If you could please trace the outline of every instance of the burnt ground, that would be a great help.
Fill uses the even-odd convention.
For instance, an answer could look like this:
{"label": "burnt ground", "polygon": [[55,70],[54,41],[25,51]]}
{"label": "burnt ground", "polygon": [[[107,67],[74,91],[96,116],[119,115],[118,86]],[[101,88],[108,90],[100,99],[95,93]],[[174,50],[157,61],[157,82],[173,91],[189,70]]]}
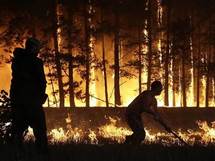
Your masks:
{"label": "burnt ground", "polygon": [[[81,144],[76,144],[69,143],[65,144],[57,144],[49,146],[50,150],[50,155],[53,161],[113,161],[215,161],[215,145],[209,145],[206,147],[198,145],[190,147],[182,146],[171,146],[169,147],[158,144],[142,145],[134,145],[112,144],[97,145]],[[13,146],[5,145],[0,145],[0,161],[15,161],[14,159]],[[38,154],[35,151],[34,145],[31,143],[27,143],[24,147],[26,153],[24,161],[40,161]]]}

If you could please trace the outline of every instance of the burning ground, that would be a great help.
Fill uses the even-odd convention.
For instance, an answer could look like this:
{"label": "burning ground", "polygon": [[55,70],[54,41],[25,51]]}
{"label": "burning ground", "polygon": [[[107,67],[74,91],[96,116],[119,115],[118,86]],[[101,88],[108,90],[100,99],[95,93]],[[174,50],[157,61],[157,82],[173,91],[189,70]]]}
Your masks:
{"label": "burning ground", "polygon": [[[214,161],[215,157],[215,122],[213,122],[214,114],[213,110],[207,109],[201,111],[193,109],[192,110],[192,114],[188,111],[181,109],[162,109],[160,112],[167,122],[180,137],[191,146],[185,146],[177,139],[172,135],[164,131],[162,127],[148,116],[143,115],[145,126],[146,124],[146,139],[143,144],[138,146],[132,145],[127,145],[123,144],[126,135],[130,135],[132,133],[126,124],[123,115],[123,108],[114,111],[110,109],[85,108],[87,109],[75,109],[68,111],[69,110],[50,109],[46,109],[50,152],[54,161],[71,161],[100,160],[108,161],[117,160],[139,160],[154,161],[161,161],[159,160],[172,161],[194,160],[197,161]],[[39,161],[38,155],[36,153],[32,142],[33,140],[32,131],[29,127],[29,132],[25,137],[26,143],[24,147],[28,161],[34,160]],[[0,154],[3,159],[2,161],[13,160],[13,146],[1,143],[0,148]],[[198,112],[202,112],[200,116]]]}
{"label": "burning ground", "polygon": [[[49,131],[49,137],[52,142],[70,142],[90,144],[120,143],[123,143],[126,135],[130,135],[132,133],[128,127],[125,120],[124,116],[125,108],[117,108],[113,109],[101,108],[74,108],[72,109],[46,109],[47,120],[47,124]],[[160,108],[159,112],[162,116],[168,125],[181,137],[187,142],[191,145],[197,144],[206,145],[210,144],[215,142],[215,122],[214,124],[215,113],[213,108],[204,108],[200,109],[192,108]],[[165,145],[180,144],[172,135],[167,133],[161,125],[153,120],[153,118],[148,115],[143,115],[143,121],[145,125],[147,134],[146,139],[146,143],[161,143]]]}
{"label": "burning ground", "polygon": [[[126,127],[121,127],[117,124],[119,120],[109,117],[107,123],[96,130],[90,129],[88,131],[84,131],[80,128],[73,128],[68,124],[67,129],[60,128],[58,129],[52,129],[49,133],[49,145],[51,157],[53,161],[82,161],[91,160],[116,161],[114,160],[131,161],[139,160],[150,161],[181,161],[185,160],[206,161],[214,161],[215,157],[214,153],[215,149],[215,129],[213,122],[211,127],[205,121],[201,122],[202,121],[197,122],[200,131],[194,131],[190,130],[186,131],[177,131],[178,133],[190,146],[186,146],[182,144],[170,134],[162,132],[158,133],[153,133],[149,130],[146,130],[147,134],[146,139],[142,145],[129,145],[123,144],[126,135],[131,134],[131,131]],[[29,128],[29,133],[25,136],[26,142],[24,148],[26,160],[31,161],[38,161],[41,159],[36,152],[32,143],[33,138],[31,134],[32,131]],[[1,144],[0,147],[1,158],[5,161],[13,160],[13,149],[15,148],[5,144]]]}
{"label": "burning ground", "polygon": [[[106,124],[96,128],[91,129],[89,126],[88,130],[76,127],[73,128],[70,123],[70,118],[66,118],[67,124],[66,128],[62,128],[62,127],[50,130],[48,134],[50,144],[65,144],[69,143],[78,144],[92,144],[96,145],[113,144],[123,144],[125,139],[126,135],[131,135],[132,131],[126,126],[120,126],[120,119],[116,118],[108,117]],[[208,123],[205,121],[195,121],[199,129],[197,130],[190,129],[184,130],[178,129],[180,130],[175,130],[179,136],[191,146],[199,145],[207,147],[209,145],[215,144],[215,122]],[[160,144],[166,146],[185,146],[181,142],[170,133],[164,131],[158,132],[152,132],[154,131],[146,127],[146,138],[143,144]],[[33,140],[33,134],[32,129],[29,128],[26,136],[25,137],[26,140]]]}

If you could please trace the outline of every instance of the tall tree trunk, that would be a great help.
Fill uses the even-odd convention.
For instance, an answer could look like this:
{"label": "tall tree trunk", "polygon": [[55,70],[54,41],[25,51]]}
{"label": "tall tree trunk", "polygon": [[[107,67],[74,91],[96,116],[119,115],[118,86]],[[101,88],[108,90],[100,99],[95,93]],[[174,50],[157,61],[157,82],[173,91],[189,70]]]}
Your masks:
{"label": "tall tree trunk", "polygon": [[[213,88],[212,91],[213,89],[212,94],[212,105],[215,106],[215,71],[214,73],[211,79],[212,79],[212,86]],[[214,55],[215,49],[215,45],[213,42],[212,49],[212,53],[214,53],[210,56],[212,56],[212,62],[215,63],[215,53]],[[212,23],[212,34],[215,34],[215,20],[213,20]]]}
{"label": "tall tree trunk", "polygon": [[[192,31],[192,41],[193,49],[192,47],[193,51],[192,53],[193,55],[192,59],[193,61],[192,65],[193,73],[193,90],[194,102],[193,106],[196,106],[197,100],[197,76],[198,68],[197,70],[198,66],[197,68],[198,54],[198,36],[199,38],[198,32],[196,33]],[[193,28],[195,24],[193,14],[192,15],[192,28]]]}
{"label": "tall tree trunk", "polygon": [[[191,86],[193,93],[192,92],[193,99],[192,97],[192,102],[191,106],[195,106],[195,97],[196,99],[195,95],[196,91],[195,93],[196,85],[196,73],[195,62],[194,64],[195,60],[196,46],[195,42],[196,44],[194,37],[194,31],[191,31],[190,39],[191,43],[190,41],[191,58],[191,66],[192,64],[191,68],[192,74],[191,72],[191,77],[192,83],[191,81],[192,85],[191,83],[192,86]],[[191,28],[194,28],[194,16],[193,9],[191,15],[190,20]]]}
{"label": "tall tree trunk", "polygon": [[108,93],[107,78],[106,62],[105,51],[105,46],[104,33],[102,36],[102,53],[103,65],[104,79],[105,91],[105,95],[106,107],[109,107]]}
{"label": "tall tree trunk", "polygon": [[[109,107],[108,93],[107,78],[106,62],[106,58],[105,47],[105,42],[104,31],[102,34],[102,62],[103,66],[104,78],[105,94],[105,97],[106,107]],[[101,6],[101,22],[102,24],[104,20],[103,15],[103,13],[104,15],[103,10]]]}
{"label": "tall tree trunk", "polygon": [[[52,77],[53,76],[50,76],[50,80],[52,92],[54,100],[54,104],[56,105],[57,108],[57,98],[55,92],[54,83]],[[52,73],[49,62],[48,64],[48,68],[50,75]],[[48,99],[48,100],[50,104],[49,96]]]}
{"label": "tall tree trunk", "polygon": [[200,66],[200,60],[201,46],[201,42],[200,38],[201,40],[200,34],[201,36],[200,32],[201,34],[200,25],[198,28],[198,45],[197,60],[197,70],[196,68],[197,72],[197,80],[196,93],[197,91],[196,96],[196,106],[199,107],[200,105],[200,68],[199,70]]}
{"label": "tall tree trunk", "polygon": [[[209,89],[210,81],[210,77],[208,69],[207,68],[206,78],[206,82],[205,95],[205,107],[209,107]],[[207,64],[209,60],[208,59],[207,57]],[[208,67],[208,64],[207,65]]]}
{"label": "tall tree trunk", "polygon": [[148,9],[148,21],[147,19],[148,26],[147,24],[148,32],[148,69],[147,76],[148,74],[147,79],[147,87],[148,91],[150,89],[151,81],[152,65],[152,54],[153,56],[152,51],[152,23],[151,25],[152,21],[152,15],[151,17],[152,12],[151,5],[151,0],[149,0],[148,7],[149,11]]}
{"label": "tall tree trunk", "polygon": [[175,87],[174,89],[175,85],[175,81],[173,80],[175,80],[174,75],[174,57],[172,60],[172,70],[171,68],[172,72],[172,76],[173,74],[172,79],[172,102],[174,108],[176,106],[175,93]]}
{"label": "tall tree trunk", "polygon": [[71,55],[69,55],[71,59],[69,59],[69,99],[70,107],[75,107],[75,100],[74,87],[74,83],[73,68],[73,60],[72,45],[72,36],[71,27],[73,24],[73,15],[71,14],[71,10],[68,9],[68,22],[69,20],[68,26],[69,24],[68,29],[68,53]]}
{"label": "tall tree trunk", "polygon": [[59,94],[60,104],[59,103],[60,108],[63,108],[65,106],[64,97],[64,93],[62,77],[61,65],[60,60],[60,56],[58,42],[58,27],[57,12],[56,14],[57,10],[57,1],[53,1],[53,25],[54,29],[53,34],[54,43],[55,57],[55,61],[57,73],[58,86],[59,90]]}
{"label": "tall tree trunk", "polygon": [[139,90],[139,95],[142,91],[142,47],[141,38],[142,26],[139,21],[138,30],[138,61],[139,63],[138,68],[139,80],[138,78]]}
{"label": "tall tree trunk", "polygon": [[84,20],[85,36],[85,46],[86,62],[85,60],[86,64],[86,90],[85,88],[86,95],[85,93],[86,101],[86,107],[90,107],[90,93],[89,89],[90,83],[90,51],[89,47],[90,39],[89,22],[88,20],[89,16],[88,9],[87,2],[85,2],[84,13]]}
{"label": "tall tree trunk", "polygon": [[165,63],[165,78],[164,93],[164,104],[165,106],[169,106],[169,62],[170,64],[169,59],[169,34],[170,30],[169,32],[170,26],[170,14],[171,14],[170,10],[170,6],[168,4],[167,9],[167,28],[166,32],[167,30],[166,37],[166,48]]}
{"label": "tall tree trunk", "polygon": [[172,71],[173,75],[172,79],[173,85],[172,84],[173,97],[173,101],[172,99],[173,103],[173,107],[177,106],[176,105],[176,93],[178,92],[178,88],[179,82],[178,83],[179,75],[179,70],[180,70],[178,62],[179,61],[177,57],[173,57],[172,62]]}
{"label": "tall tree trunk", "polygon": [[[74,83],[73,68],[73,60],[70,60],[69,63],[69,97],[70,107],[75,107],[75,102],[74,87]],[[69,52],[71,52],[70,50]]]}
{"label": "tall tree trunk", "polygon": [[174,67],[174,59],[173,61],[172,64],[173,62],[172,69],[172,74],[173,72],[172,80],[173,84],[172,82],[172,90],[173,94],[171,95],[173,95],[172,99],[173,107],[177,106],[176,105],[176,95],[175,97],[176,93],[175,88],[176,84],[175,86],[175,80]]}
{"label": "tall tree trunk", "polygon": [[[211,42],[210,42],[211,40],[209,39],[208,53],[206,53],[206,62],[207,68],[206,66],[207,70],[206,77],[206,82],[205,97],[205,107],[209,107],[209,94],[210,88],[209,90],[210,84],[210,76],[209,65],[211,61],[212,57],[211,59]],[[209,21],[209,27],[208,36],[210,39],[211,31],[211,18]]]}
{"label": "tall tree trunk", "polygon": [[207,54],[208,56],[206,59],[208,60],[206,60],[207,62],[207,68],[206,66],[207,70],[206,77],[206,81],[205,96],[205,107],[209,107],[209,91],[210,77],[208,67],[209,60],[209,54]]}
{"label": "tall tree trunk", "polygon": [[[212,101],[213,99],[213,104],[211,105],[215,106],[215,73],[213,77],[212,76],[213,84],[213,96],[212,94],[213,98]],[[215,63],[215,54],[213,54],[213,63]],[[213,45],[213,52],[215,52],[215,45]]]}
{"label": "tall tree trunk", "polygon": [[120,70],[119,61],[119,46],[120,44],[119,31],[120,33],[119,28],[119,15],[118,11],[115,11],[115,24],[114,41],[114,90],[115,102],[115,106],[120,105],[121,105],[120,92],[120,78],[119,74]]}
{"label": "tall tree trunk", "polygon": [[[186,57],[182,56],[182,76],[181,81],[182,89],[182,93],[183,107],[187,107],[186,96],[186,78],[185,80],[186,76],[185,71],[186,73],[185,68],[185,58]],[[186,52],[185,50],[184,52]]]}

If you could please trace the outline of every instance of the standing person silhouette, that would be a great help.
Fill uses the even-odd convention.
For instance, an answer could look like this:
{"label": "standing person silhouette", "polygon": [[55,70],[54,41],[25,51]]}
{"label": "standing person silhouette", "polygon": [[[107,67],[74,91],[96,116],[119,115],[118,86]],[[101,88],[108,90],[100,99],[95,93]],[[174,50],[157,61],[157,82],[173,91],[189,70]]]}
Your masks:
{"label": "standing person silhouette", "polygon": [[[148,113],[154,116],[155,120],[162,122],[163,122],[157,110],[157,101],[155,97],[156,96],[161,94],[162,90],[162,85],[160,81],[154,81],[151,85],[151,89],[149,90],[144,91],[133,100],[129,105],[126,110],[126,111],[125,115],[127,123],[133,132],[133,134],[129,136],[126,136],[126,138],[125,143],[140,144],[145,138],[145,133],[144,126],[142,122],[141,114],[144,112]],[[170,130],[167,126],[166,129],[168,131]]]}
{"label": "standing person silhouette", "polygon": [[13,113],[12,128],[12,139],[18,146],[22,145],[24,132],[28,129],[28,126],[32,127],[35,138],[36,145],[39,152],[47,152],[47,133],[45,116],[42,105],[43,105],[47,97],[45,93],[46,87],[46,80],[44,72],[42,60],[37,57],[41,47],[40,41],[34,38],[28,38],[25,44],[25,48],[16,48],[13,53],[14,56],[12,60],[12,77],[10,91],[11,104]]}

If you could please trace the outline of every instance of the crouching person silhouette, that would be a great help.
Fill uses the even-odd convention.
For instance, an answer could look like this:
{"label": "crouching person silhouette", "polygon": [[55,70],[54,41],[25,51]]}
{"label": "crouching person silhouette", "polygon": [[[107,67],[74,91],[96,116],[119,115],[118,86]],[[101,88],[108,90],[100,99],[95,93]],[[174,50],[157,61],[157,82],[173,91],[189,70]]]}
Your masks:
{"label": "crouching person silhouette", "polygon": [[48,151],[47,144],[47,133],[45,116],[42,105],[43,105],[47,97],[45,93],[46,87],[46,81],[43,66],[42,60],[37,57],[41,47],[40,43],[37,39],[33,38],[28,38],[25,44],[25,48],[16,48],[13,53],[14,55],[12,61],[12,76],[10,92],[11,104],[13,113],[12,128],[12,139],[17,146],[22,146],[23,139],[24,133],[28,128],[29,125],[32,129],[35,137],[35,141],[38,152],[45,153]]}
{"label": "crouching person silhouette", "polygon": [[157,111],[157,101],[155,97],[156,96],[161,94],[162,90],[162,85],[160,81],[154,81],[151,85],[151,89],[149,90],[144,91],[133,100],[129,105],[126,110],[125,115],[127,123],[133,132],[133,134],[129,136],[126,136],[125,144],[140,144],[145,138],[145,132],[143,122],[142,124],[141,114],[144,112],[148,113],[154,116],[154,118],[158,121],[162,121],[162,120],[158,112]]}

